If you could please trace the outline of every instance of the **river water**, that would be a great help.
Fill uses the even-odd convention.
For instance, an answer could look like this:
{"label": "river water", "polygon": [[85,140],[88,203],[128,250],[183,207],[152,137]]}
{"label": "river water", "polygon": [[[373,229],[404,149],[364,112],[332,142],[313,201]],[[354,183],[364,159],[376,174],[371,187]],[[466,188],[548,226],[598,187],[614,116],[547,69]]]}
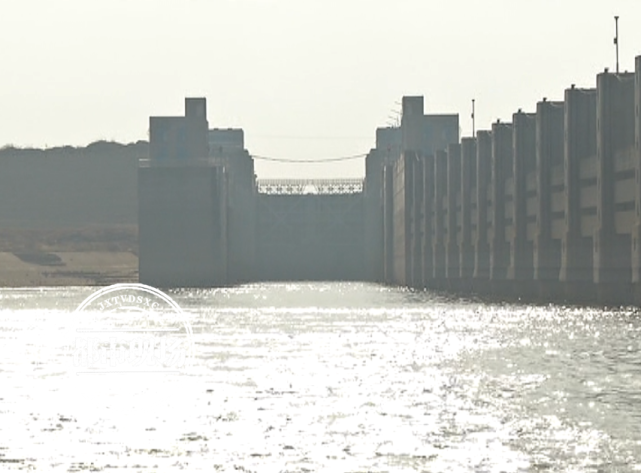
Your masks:
{"label": "river water", "polygon": [[235,288],[169,293],[186,314],[193,331],[194,360],[190,369],[179,373],[144,374],[116,373],[83,376],[65,369],[55,343],[71,319],[71,313],[93,290],[86,288],[0,289],[0,471],[98,471],[349,472],[640,471],[641,467],[641,316],[635,308],[606,309],[490,303],[359,283],[253,284]]}

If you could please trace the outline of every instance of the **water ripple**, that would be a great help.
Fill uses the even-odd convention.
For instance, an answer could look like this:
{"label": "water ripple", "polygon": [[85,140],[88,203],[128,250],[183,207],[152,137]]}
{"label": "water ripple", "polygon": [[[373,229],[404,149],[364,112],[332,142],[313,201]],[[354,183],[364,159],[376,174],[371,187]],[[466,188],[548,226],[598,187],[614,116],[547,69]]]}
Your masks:
{"label": "water ripple", "polygon": [[86,288],[27,290],[0,290],[0,469],[4,471],[106,471],[113,470],[274,472],[335,471],[476,471],[634,471],[641,468],[641,324],[636,308],[607,309],[486,303],[430,293],[362,284],[317,283],[249,284],[238,288],[175,291],[171,294],[185,311],[194,329],[196,363],[193,370],[185,374],[77,376],[64,371],[56,340],[70,323],[70,313],[91,291]]}

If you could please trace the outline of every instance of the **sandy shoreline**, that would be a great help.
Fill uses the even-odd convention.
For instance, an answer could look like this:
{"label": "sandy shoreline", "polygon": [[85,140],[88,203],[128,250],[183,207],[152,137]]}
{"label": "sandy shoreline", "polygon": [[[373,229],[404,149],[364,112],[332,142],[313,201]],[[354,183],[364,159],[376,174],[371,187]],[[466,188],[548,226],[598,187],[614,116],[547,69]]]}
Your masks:
{"label": "sandy shoreline", "polygon": [[130,252],[89,251],[81,252],[54,252],[0,252],[0,287],[31,287],[54,286],[103,286],[123,282],[138,282],[138,259],[136,255]]}

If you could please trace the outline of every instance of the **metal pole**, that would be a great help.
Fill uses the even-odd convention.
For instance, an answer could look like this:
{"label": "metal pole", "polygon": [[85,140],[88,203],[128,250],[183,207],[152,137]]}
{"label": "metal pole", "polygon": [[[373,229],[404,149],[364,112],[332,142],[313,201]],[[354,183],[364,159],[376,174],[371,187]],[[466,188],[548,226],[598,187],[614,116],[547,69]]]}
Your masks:
{"label": "metal pole", "polygon": [[472,120],[472,137],[475,137],[475,99],[472,99],[472,112],[471,116]]}
{"label": "metal pole", "polygon": [[619,16],[615,16],[615,37],[614,42],[616,49],[616,72],[618,75],[619,71],[619,41],[618,26],[618,22]]}

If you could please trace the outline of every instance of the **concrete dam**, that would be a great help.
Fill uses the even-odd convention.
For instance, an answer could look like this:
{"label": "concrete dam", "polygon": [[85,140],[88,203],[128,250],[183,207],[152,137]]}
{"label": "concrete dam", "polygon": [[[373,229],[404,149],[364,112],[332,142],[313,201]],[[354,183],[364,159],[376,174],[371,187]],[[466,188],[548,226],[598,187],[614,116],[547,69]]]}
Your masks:
{"label": "concrete dam", "polygon": [[403,97],[401,126],[376,130],[376,147],[366,156],[364,180],[261,180],[256,177],[252,155],[244,148],[243,130],[208,129],[205,98],[186,98],[185,117],[151,117],[150,122],[150,155],[138,167],[139,243],[140,282],[161,287],[205,287],[271,280],[356,280],[512,297],[622,304],[641,303],[641,55],[633,72],[597,74],[595,88],[567,87],[560,102],[543,99],[528,110],[518,109],[509,123],[498,121],[468,137],[460,138],[458,115],[426,115],[422,97]]}

